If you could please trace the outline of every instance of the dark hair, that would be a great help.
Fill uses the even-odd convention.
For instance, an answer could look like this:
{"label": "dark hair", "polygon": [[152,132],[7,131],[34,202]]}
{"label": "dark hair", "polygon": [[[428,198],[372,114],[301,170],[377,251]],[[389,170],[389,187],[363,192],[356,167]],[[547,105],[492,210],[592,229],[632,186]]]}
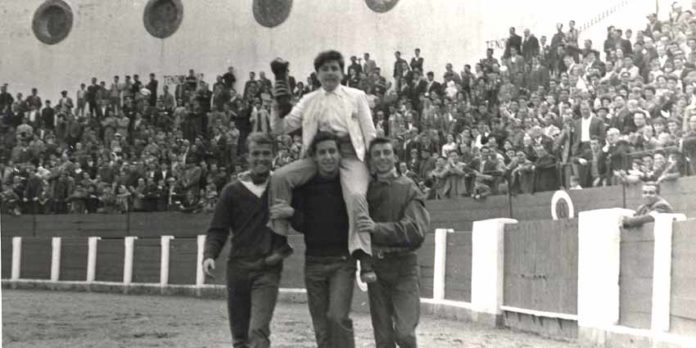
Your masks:
{"label": "dark hair", "polygon": [[393,146],[392,140],[388,138],[384,137],[375,137],[374,139],[370,141],[368,148],[368,154],[369,154],[374,146],[382,144],[389,144]]}
{"label": "dark hair", "polygon": [[334,141],[338,147],[338,138],[335,134],[323,131],[319,131],[315,136],[312,141],[309,147],[308,152],[309,155],[312,156],[315,154],[318,144],[325,141]]}
{"label": "dark hair", "polygon": [[345,65],[344,58],[341,53],[335,50],[328,50],[322,52],[318,54],[314,61],[314,65],[315,71],[318,71],[321,66],[330,61],[337,61],[342,71]]}
{"label": "dark hair", "polygon": [[273,146],[274,142],[273,141],[269,135],[261,132],[255,132],[250,134],[247,138],[246,142],[247,148],[250,148],[252,143],[254,143],[258,145],[269,145]]}

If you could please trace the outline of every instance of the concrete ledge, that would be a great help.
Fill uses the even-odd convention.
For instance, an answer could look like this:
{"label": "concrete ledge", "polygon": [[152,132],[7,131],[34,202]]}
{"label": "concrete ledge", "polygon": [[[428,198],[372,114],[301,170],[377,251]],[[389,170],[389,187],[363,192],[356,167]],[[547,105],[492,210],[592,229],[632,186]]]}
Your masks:
{"label": "concrete ledge", "polygon": [[[557,316],[546,316],[518,311],[509,311],[503,310],[503,318],[504,326],[511,329],[536,334],[546,338],[565,341],[575,341],[578,336],[578,328],[577,321],[565,318],[561,318]],[[572,315],[560,315],[570,317]]]}
{"label": "concrete ledge", "polygon": [[[168,285],[164,287],[154,283],[138,283],[126,285],[114,282],[103,282],[63,281],[55,282],[47,280],[35,280],[25,279],[14,281],[2,279],[2,288],[13,289],[88,292],[119,293],[134,295],[155,295],[176,296],[197,297],[215,299],[226,299],[226,288],[222,285],[205,285],[201,287],[197,287],[193,285]],[[293,289],[281,288],[278,299],[282,303],[307,303],[306,292],[304,289]]]}
{"label": "concrete ledge", "polygon": [[620,326],[613,326],[606,330],[595,328],[579,328],[579,342],[581,347],[620,348],[689,348],[696,347],[696,337],[678,335],[667,333],[663,333],[642,329],[637,329]]}
{"label": "concrete ledge", "polygon": [[500,327],[502,323],[502,319],[500,315],[488,314],[490,313],[477,312],[473,310],[470,303],[458,301],[426,299],[421,298],[421,309],[422,313],[433,317],[459,321],[468,321],[478,323],[488,327]]}

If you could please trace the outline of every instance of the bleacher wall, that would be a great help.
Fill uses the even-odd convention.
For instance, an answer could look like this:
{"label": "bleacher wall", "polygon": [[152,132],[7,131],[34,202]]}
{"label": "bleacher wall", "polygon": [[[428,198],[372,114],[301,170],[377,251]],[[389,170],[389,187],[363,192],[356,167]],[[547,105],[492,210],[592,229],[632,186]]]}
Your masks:
{"label": "bleacher wall", "polygon": [[[645,26],[645,14],[655,11],[655,3],[648,1],[616,0],[588,0],[580,2],[545,0],[516,1],[512,0],[402,0],[391,10],[385,13],[372,12],[363,0],[293,1],[289,18],[277,27],[267,28],[256,23],[252,10],[252,1],[209,0],[205,1],[183,1],[183,20],[177,32],[165,39],[158,39],[148,34],[142,21],[147,0],[65,0],[72,8],[74,19],[72,30],[65,40],[54,45],[45,45],[35,38],[31,26],[34,13],[43,0],[0,1],[0,47],[7,48],[0,57],[1,81],[9,83],[11,91],[21,91],[27,94],[31,87],[38,87],[41,97],[56,99],[60,90],[67,89],[73,96],[81,82],[88,83],[92,75],[111,84],[112,76],[139,73],[145,83],[149,72],[155,72],[158,76],[186,74],[190,68],[202,73],[209,82],[232,66],[237,68],[238,89],[242,88],[249,71],[265,71],[269,74],[268,62],[279,55],[291,62],[291,74],[303,82],[313,69],[312,60],[318,51],[331,48],[339,49],[348,56],[369,52],[383,70],[383,75],[391,79],[395,51],[400,49],[409,60],[415,47],[421,48],[427,70],[435,71],[437,78],[441,78],[446,63],[451,62],[459,72],[465,63],[473,64],[483,57],[489,41],[507,38],[509,27],[516,26],[520,35],[526,26],[538,36],[547,35],[549,44],[556,24],[575,19],[578,28],[583,29],[580,39],[590,38],[601,48],[608,24],[641,29]],[[502,53],[498,48],[496,57]]]}

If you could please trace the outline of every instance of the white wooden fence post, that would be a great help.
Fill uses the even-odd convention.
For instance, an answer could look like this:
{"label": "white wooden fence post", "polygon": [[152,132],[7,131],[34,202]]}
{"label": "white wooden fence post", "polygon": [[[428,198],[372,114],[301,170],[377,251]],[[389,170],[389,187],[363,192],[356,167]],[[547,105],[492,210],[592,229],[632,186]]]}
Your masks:
{"label": "white wooden fence post", "polygon": [[131,284],[132,280],[133,263],[134,249],[134,241],[138,238],[134,236],[129,236],[124,238],[124,253],[123,284],[127,285]]}
{"label": "white wooden fence post", "polygon": [[168,235],[166,236],[161,236],[161,253],[160,276],[160,286],[165,287],[168,283],[169,274],[170,252],[170,241],[175,237]]}
{"label": "white wooden fence post", "polygon": [[11,280],[17,280],[20,278],[21,266],[21,257],[22,241],[22,237],[12,237],[12,255],[11,276]]}
{"label": "white wooden fence post", "polygon": [[88,254],[87,267],[86,282],[94,282],[95,279],[96,267],[97,249],[98,241],[102,238],[98,237],[88,237]]}
{"label": "white wooden fence post", "polygon": [[50,279],[54,282],[58,281],[60,277],[60,269],[61,253],[62,237],[52,237],[52,249],[51,270]]}
{"label": "white wooden fence post", "polygon": [[446,259],[447,247],[447,234],[454,231],[451,229],[435,229],[435,236],[434,264],[433,269],[433,299],[438,300],[443,300],[445,296]]}

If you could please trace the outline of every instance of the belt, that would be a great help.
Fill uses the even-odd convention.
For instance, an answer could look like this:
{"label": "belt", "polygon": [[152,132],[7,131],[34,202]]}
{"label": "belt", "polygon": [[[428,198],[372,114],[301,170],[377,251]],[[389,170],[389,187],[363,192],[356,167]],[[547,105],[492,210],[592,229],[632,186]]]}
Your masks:
{"label": "belt", "polygon": [[412,254],[416,254],[411,250],[396,250],[392,251],[386,250],[377,250],[373,252],[373,257],[380,259],[392,258],[411,255]]}

